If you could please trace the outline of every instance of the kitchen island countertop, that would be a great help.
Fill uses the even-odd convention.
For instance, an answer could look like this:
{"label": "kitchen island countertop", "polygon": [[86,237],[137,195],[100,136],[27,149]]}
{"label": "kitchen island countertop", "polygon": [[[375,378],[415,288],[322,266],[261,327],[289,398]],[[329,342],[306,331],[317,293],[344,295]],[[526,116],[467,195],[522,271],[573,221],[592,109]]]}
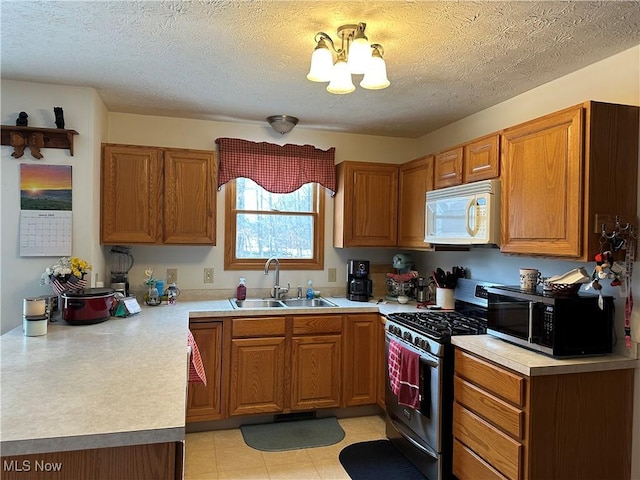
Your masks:
{"label": "kitchen island countertop", "polygon": [[[179,441],[185,438],[185,425],[187,366],[187,333],[190,318],[255,316],[275,313],[273,309],[233,309],[228,299],[219,300],[179,301],[175,305],[143,306],[141,313],[127,318],[112,318],[96,325],[72,326],[61,320],[49,324],[47,336],[25,337],[20,326],[0,336],[0,374],[2,382],[0,410],[0,452],[3,456]],[[278,308],[278,315],[371,312],[387,313],[416,310],[415,303],[400,305],[396,303],[357,302],[330,297],[337,307],[319,308]]]}
{"label": "kitchen island countertop", "polygon": [[452,342],[455,346],[527,376],[555,375],[560,374],[638,368],[638,360],[616,354],[558,359],[517,346],[487,334],[488,335],[460,336],[452,336]]}

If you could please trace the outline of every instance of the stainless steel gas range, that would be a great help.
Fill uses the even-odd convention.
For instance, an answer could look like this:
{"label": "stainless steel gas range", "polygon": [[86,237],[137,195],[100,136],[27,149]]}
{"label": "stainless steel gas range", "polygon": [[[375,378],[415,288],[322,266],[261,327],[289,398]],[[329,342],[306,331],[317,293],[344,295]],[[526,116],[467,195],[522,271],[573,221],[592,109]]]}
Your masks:
{"label": "stainless steel gas range", "polygon": [[455,294],[455,311],[424,310],[406,313],[388,314],[385,329],[385,357],[389,366],[390,349],[393,363],[399,348],[408,356],[418,360],[419,370],[415,384],[410,385],[419,391],[418,398],[411,402],[393,392],[388,368],[386,378],[386,435],[420,470],[430,480],[451,479],[452,459],[453,359],[452,335],[486,334],[487,293],[485,288],[494,284],[466,279],[459,279]]}

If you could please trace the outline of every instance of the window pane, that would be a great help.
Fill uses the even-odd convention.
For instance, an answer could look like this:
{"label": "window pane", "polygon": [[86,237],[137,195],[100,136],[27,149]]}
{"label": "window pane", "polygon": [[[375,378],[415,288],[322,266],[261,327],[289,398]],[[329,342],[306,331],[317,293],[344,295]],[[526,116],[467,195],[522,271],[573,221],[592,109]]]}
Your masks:
{"label": "window pane", "polygon": [[268,192],[251,180],[246,178],[238,178],[236,181],[236,208],[239,210],[247,210],[299,212],[313,212],[313,184],[305,184],[296,191],[288,194],[276,194]]}
{"label": "window pane", "polygon": [[244,214],[238,213],[236,227],[236,258],[240,259],[277,257],[281,259],[289,258],[294,259],[313,259],[313,217],[308,215],[281,215],[259,214]]}

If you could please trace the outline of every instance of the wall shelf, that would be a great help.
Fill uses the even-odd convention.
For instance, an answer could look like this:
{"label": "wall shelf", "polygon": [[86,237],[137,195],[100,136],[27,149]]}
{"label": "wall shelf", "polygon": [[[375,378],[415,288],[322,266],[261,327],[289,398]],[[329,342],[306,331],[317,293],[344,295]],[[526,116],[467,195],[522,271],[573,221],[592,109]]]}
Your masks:
{"label": "wall shelf", "polygon": [[41,148],[50,148],[69,149],[71,157],[74,155],[73,140],[73,136],[79,134],[75,130],[52,128],[29,127],[1,125],[1,145],[6,145],[14,147],[14,151],[11,155],[16,158],[20,158],[24,153],[25,148],[28,147],[33,157],[39,159],[44,158],[40,151]]}

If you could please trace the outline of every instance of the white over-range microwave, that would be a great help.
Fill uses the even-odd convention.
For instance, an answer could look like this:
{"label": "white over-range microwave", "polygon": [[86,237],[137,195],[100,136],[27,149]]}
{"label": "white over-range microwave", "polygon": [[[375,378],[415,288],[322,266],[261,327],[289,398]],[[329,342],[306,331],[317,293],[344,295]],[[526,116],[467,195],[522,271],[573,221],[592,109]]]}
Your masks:
{"label": "white over-range microwave", "polygon": [[426,192],[426,201],[425,242],[435,244],[472,245],[489,244],[500,244],[500,179],[494,179],[475,182]]}

